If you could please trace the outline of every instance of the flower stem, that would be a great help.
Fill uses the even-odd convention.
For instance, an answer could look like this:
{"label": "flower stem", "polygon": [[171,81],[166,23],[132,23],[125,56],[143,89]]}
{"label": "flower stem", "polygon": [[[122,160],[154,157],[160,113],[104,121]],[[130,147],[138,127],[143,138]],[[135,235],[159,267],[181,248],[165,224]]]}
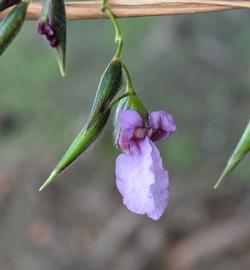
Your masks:
{"label": "flower stem", "polygon": [[115,16],[111,10],[107,5],[108,0],[102,0],[101,7],[101,11],[105,13],[111,20],[115,29],[115,42],[118,43],[117,51],[116,52],[114,58],[120,58],[121,52],[122,52],[123,44],[124,43],[122,33],[117,20]]}
{"label": "flower stem", "polygon": [[127,81],[127,91],[126,89],[127,93],[129,93],[135,95],[136,95],[133,84],[131,78],[130,74],[127,67],[124,63],[122,63],[122,67],[126,75]]}
{"label": "flower stem", "polygon": [[114,105],[115,105],[121,100],[134,94],[130,93],[128,93],[128,92],[120,96],[114,100],[110,103],[109,108],[112,109]]}
{"label": "flower stem", "polygon": [[[115,42],[118,43],[117,51],[116,52],[114,58],[120,58],[123,47],[124,42],[122,33],[117,20],[115,16],[111,10],[107,5],[108,0],[102,0],[101,5],[101,11],[105,13],[111,20],[115,29]],[[133,84],[132,83],[131,77],[128,70],[127,66],[123,63],[122,62],[122,67],[126,75],[127,81],[127,87],[126,94],[131,95],[136,95]]]}

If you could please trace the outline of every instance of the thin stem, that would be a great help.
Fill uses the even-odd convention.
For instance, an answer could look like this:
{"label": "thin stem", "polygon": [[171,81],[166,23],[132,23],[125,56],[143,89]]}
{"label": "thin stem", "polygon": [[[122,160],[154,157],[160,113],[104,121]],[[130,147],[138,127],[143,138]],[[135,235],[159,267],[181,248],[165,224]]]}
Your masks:
{"label": "thin stem", "polygon": [[[114,58],[120,58],[123,46],[123,38],[122,33],[117,20],[116,18],[110,9],[107,5],[108,0],[102,0],[101,7],[101,11],[106,13],[107,15],[111,20],[114,26],[115,30],[115,42],[118,43],[118,47],[115,55]],[[136,94],[134,89],[130,75],[128,69],[124,63],[122,63],[122,67],[126,75],[127,79],[127,88],[126,92],[132,94],[130,95],[134,95]]]}
{"label": "thin stem", "polygon": [[114,105],[115,105],[121,100],[129,96],[134,95],[132,94],[127,92],[127,93],[124,94],[119,97],[111,102],[109,106],[110,109],[112,109]]}
{"label": "thin stem", "polygon": [[127,67],[124,63],[122,63],[122,67],[126,75],[127,81],[127,92],[135,95],[136,94],[134,88],[131,78],[130,74]]}
{"label": "thin stem", "polygon": [[101,11],[105,13],[111,20],[115,29],[115,42],[118,43],[118,47],[116,52],[114,58],[120,58],[121,52],[122,52],[123,44],[123,38],[122,33],[117,20],[115,16],[112,11],[111,11],[109,7],[107,7],[107,1],[109,0],[102,0],[101,9]]}

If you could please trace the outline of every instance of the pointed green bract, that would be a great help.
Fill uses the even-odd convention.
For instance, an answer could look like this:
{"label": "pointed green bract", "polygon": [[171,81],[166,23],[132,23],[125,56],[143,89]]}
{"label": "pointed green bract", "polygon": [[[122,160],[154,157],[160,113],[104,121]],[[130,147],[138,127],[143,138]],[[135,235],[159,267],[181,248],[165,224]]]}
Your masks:
{"label": "pointed green bract", "polygon": [[95,141],[102,131],[108,119],[110,114],[110,110],[108,109],[99,116],[90,128],[88,128],[85,124],[85,127],[81,130],[79,134],[73,142],[62,158],[56,166],[49,177],[41,187],[38,191],[41,191],[47,187],[55,178],[58,175],[83,153],[91,144]]}
{"label": "pointed green bract", "polygon": [[14,39],[21,29],[24,22],[29,2],[27,1],[23,1],[25,2],[21,2],[15,6],[15,8],[2,20],[0,24],[0,55],[3,53]]}
{"label": "pointed green bract", "polygon": [[100,81],[99,84],[94,102],[86,124],[85,125],[57,165],[56,166],[49,177],[42,186],[39,190],[41,191],[51,183],[55,178],[59,174],[71,164],[75,160],[95,141],[102,131],[109,117],[112,106],[110,104],[119,90],[121,85],[122,77],[122,73],[121,64],[119,60],[112,60],[104,72]]}
{"label": "pointed green bract", "polygon": [[233,170],[250,151],[250,120],[238,144],[232,155],[227,164],[221,176],[218,181],[214,187],[215,188],[217,188],[223,181],[225,176],[226,176],[232,172]]}
{"label": "pointed green bract", "polygon": [[66,17],[64,0],[52,0],[51,11],[51,24],[52,26],[55,30],[55,34],[57,41],[58,39],[57,53],[56,57],[59,67],[62,76],[65,76],[65,70],[66,50]]}

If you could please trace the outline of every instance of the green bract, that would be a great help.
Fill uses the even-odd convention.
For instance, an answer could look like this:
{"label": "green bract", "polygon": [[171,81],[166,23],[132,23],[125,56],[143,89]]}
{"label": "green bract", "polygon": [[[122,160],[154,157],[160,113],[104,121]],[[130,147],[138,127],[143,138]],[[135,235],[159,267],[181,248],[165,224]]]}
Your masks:
{"label": "green bract", "polygon": [[122,83],[122,72],[121,61],[118,59],[113,59],[107,67],[104,72],[99,83],[98,87],[92,108],[90,112],[88,123],[88,126],[91,126],[92,124],[102,111],[104,111],[120,90]]}
{"label": "green bract", "polygon": [[20,30],[24,22],[26,14],[29,1],[23,1],[16,5],[14,9],[1,21],[0,26],[0,55],[3,53],[16,36]]}
{"label": "green bract", "polygon": [[56,166],[47,180],[40,189],[40,191],[44,189],[48,184],[54,180],[54,178],[66,168],[75,160],[95,141],[102,131],[109,117],[111,109],[110,104],[113,99],[118,92],[120,88],[122,79],[122,74],[121,65],[118,60],[113,60],[106,69],[103,74],[98,87],[95,100],[93,105],[87,122],[76,138],[71,145],[62,158]]}
{"label": "green bract", "polygon": [[66,18],[64,0],[52,0],[51,13],[51,24],[55,30],[55,34],[58,41],[57,52],[57,59],[58,63],[62,76],[65,76],[65,68],[66,48]]}
{"label": "green bract", "polygon": [[148,112],[143,103],[138,97],[135,93],[134,95],[130,96],[129,99],[127,108],[130,109],[134,110],[140,114],[147,123],[148,119]]}

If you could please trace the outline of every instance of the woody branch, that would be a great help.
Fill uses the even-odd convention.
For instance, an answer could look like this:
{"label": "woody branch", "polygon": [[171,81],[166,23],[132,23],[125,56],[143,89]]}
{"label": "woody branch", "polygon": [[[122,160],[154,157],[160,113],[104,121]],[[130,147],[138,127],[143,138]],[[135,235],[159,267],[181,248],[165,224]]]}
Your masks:
{"label": "woody branch", "polygon": [[[194,14],[198,13],[222,11],[236,9],[250,8],[250,1],[231,1],[209,0],[191,0],[187,1],[179,0],[110,0],[109,5],[116,17],[124,18],[129,17],[155,16],[185,14]],[[81,1],[79,2],[65,2],[66,8],[67,19],[71,20],[94,19],[101,19],[106,18],[106,15],[100,11],[100,1]],[[42,3],[31,3],[28,9],[26,20],[35,20],[39,18],[42,6]],[[2,19],[12,8],[0,13],[0,19]]]}

